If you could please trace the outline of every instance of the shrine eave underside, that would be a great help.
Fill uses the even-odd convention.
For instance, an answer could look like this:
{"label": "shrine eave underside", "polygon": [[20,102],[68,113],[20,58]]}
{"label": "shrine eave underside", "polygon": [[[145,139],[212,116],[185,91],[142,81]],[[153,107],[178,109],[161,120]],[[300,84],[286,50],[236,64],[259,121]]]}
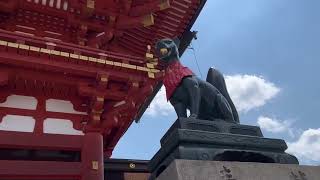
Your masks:
{"label": "shrine eave underside", "polygon": [[0,27],[3,29],[27,35],[41,37],[49,41],[60,41],[98,48],[104,50],[132,54],[130,55],[144,56],[146,51],[146,45],[153,45],[157,40],[167,37],[178,37],[182,39],[185,34],[191,27],[206,1],[207,0],[143,0],[121,1],[116,2],[107,0],[89,0],[85,1],[71,0],[5,0],[0,2]]}

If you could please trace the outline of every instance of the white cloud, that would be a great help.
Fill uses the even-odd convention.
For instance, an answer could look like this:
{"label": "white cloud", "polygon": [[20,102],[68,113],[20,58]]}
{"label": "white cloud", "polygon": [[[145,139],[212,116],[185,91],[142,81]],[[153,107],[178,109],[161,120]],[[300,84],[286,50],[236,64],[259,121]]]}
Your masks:
{"label": "white cloud", "polygon": [[292,138],[299,137],[296,142],[291,142],[287,143],[288,147],[286,152],[294,155],[300,160],[302,164],[308,164],[312,165],[319,164],[320,160],[320,129],[310,129],[305,131],[292,127],[292,121],[285,121],[274,119],[268,117],[260,116],[257,122],[262,129],[269,132],[276,133],[288,133]]}
{"label": "white cloud", "polygon": [[302,134],[296,142],[288,143],[288,148],[287,152],[293,154],[298,157],[298,158],[308,162],[312,161],[315,162],[319,162],[320,160],[320,128],[318,129],[309,129],[303,132]]}
{"label": "white cloud", "polygon": [[231,76],[226,76],[225,78],[229,93],[236,107],[239,112],[247,112],[255,108],[261,107],[266,104],[268,100],[272,99],[274,97],[280,92],[280,88],[271,82],[269,82],[262,77],[260,77],[253,75],[235,75]]}
{"label": "white cloud", "polygon": [[292,123],[292,121],[284,120],[286,121],[275,119],[276,118],[271,118],[263,116],[260,116],[257,122],[261,129],[262,129],[268,132],[275,133],[282,133],[287,132],[291,137],[295,137],[294,129],[291,127]]}
{"label": "white cloud", "polygon": [[170,103],[171,102],[168,102],[166,98],[166,94],[164,86],[163,86],[153,100],[150,105],[146,112],[146,115],[154,116],[153,117],[158,115],[162,115],[166,116],[174,112],[174,109]]}

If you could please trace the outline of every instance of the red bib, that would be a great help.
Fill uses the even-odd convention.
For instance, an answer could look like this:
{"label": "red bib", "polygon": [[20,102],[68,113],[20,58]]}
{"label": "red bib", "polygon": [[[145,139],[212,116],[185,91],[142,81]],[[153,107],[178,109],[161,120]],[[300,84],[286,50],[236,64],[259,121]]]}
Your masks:
{"label": "red bib", "polygon": [[191,76],[195,74],[187,67],[184,67],[179,61],[175,61],[170,64],[169,65],[165,71],[165,73],[163,83],[166,89],[166,96],[168,101],[172,95],[177,87],[178,87],[182,79],[187,76]]}

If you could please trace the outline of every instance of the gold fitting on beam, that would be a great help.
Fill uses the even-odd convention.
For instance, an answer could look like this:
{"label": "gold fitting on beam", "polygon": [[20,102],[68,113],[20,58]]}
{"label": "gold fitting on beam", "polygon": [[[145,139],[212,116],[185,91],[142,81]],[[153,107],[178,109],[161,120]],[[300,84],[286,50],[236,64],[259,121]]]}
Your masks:
{"label": "gold fitting on beam", "polygon": [[113,65],[115,64],[111,61],[105,60],[105,64],[110,65],[114,66]]}
{"label": "gold fitting on beam", "polygon": [[154,16],[151,14],[144,16],[143,20],[142,24],[143,22],[144,27],[148,27],[149,26],[154,25]]}
{"label": "gold fitting on beam", "polygon": [[70,57],[75,59],[79,59],[79,55],[77,54],[70,54]]}
{"label": "gold fitting on beam", "polygon": [[122,63],[118,62],[114,62],[114,66],[116,66],[121,67],[122,65]]}
{"label": "gold fitting on beam", "polygon": [[52,49],[50,53],[54,55],[60,56],[61,52],[60,54],[60,51],[53,50]]}
{"label": "gold fitting on beam", "polygon": [[151,69],[152,74],[153,73],[157,73],[161,71],[157,69],[156,69]]}
{"label": "gold fitting on beam", "polygon": [[19,44],[10,42],[8,42],[8,47],[17,48],[18,48]]}
{"label": "gold fitting on beam", "polygon": [[7,43],[9,42],[0,40],[0,45],[3,46],[7,46],[9,44]]}
{"label": "gold fitting on beam", "polygon": [[137,66],[137,70],[149,72],[151,70],[145,67]]}
{"label": "gold fitting on beam", "polygon": [[22,44],[19,44],[19,49],[29,50],[29,48],[30,46]]}
{"label": "gold fitting on beam", "polygon": [[30,51],[32,51],[39,52],[40,50],[40,48],[32,46],[30,46]]}
{"label": "gold fitting on beam", "polygon": [[93,62],[97,62],[97,59],[93,57],[89,57],[89,61]]}
{"label": "gold fitting on beam", "polygon": [[154,55],[150,53],[146,53],[145,57],[148,59],[153,59],[154,57]]}
{"label": "gold fitting on beam", "polygon": [[100,81],[101,79],[101,82],[108,82],[108,78],[106,77],[101,77]]}
{"label": "gold fitting on beam", "polygon": [[92,9],[96,8],[95,7],[95,1],[93,0],[87,0],[87,8]]}
{"label": "gold fitting on beam", "polygon": [[104,98],[102,97],[97,97],[97,101],[100,102],[104,102]]}
{"label": "gold fitting on beam", "polygon": [[106,60],[102,59],[97,59],[97,62],[103,64],[107,63],[106,62]]}
{"label": "gold fitting on beam", "polygon": [[98,115],[94,115],[93,118],[94,121],[100,121],[100,116]]}
{"label": "gold fitting on beam", "polygon": [[139,87],[139,83],[138,82],[134,82],[133,81],[132,86],[138,88]]}
{"label": "gold fitting on beam", "polygon": [[98,161],[92,161],[92,169],[95,170],[99,170],[99,165]]}
{"label": "gold fitting on beam", "polygon": [[80,55],[80,59],[86,61],[88,61],[89,58],[86,56]]}
{"label": "gold fitting on beam", "polygon": [[164,10],[171,7],[170,5],[170,1],[168,0],[161,0],[159,7],[160,7],[160,10]]}
{"label": "gold fitting on beam", "polygon": [[136,65],[126,64],[127,63],[122,63],[122,67],[130,69],[135,69],[136,70],[137,69]]}
{"label": "gold fitting on beam", "polygon": [[148,72],[148,77],[154,79],[155,78],[155,74],[151,72]]}
{"label": "gold fitting on beam", "polygon": [[148,68],[155,68],[154,64],[148,63],[146,64]]}
{"label": "gold fitting on beam", "polygon": [[50,50],[45,48],[41,48],[40,51],[40,52],[48,54],[52,53],[51,52]]}
{"label": "gold fitting on beam", "polygon": [[65,57],[69,57],[69,53],[65,52],[60,52],[61,56]]}

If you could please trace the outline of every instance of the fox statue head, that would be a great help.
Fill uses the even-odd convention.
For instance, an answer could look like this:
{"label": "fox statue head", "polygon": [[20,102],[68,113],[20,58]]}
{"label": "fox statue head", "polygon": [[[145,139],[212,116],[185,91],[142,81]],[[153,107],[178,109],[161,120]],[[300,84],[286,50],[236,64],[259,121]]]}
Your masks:
{"label": "fox statue head", "polygon": [[157,42],[155,47],[156,53],[160,60],[161,61],[165,63],[169,63],[176,60],[179,60],[179,56],[180,58],[178,47],[179,49],[180,42],[178,38],[173,39],[165,38],[166,39],[162,39]]}

